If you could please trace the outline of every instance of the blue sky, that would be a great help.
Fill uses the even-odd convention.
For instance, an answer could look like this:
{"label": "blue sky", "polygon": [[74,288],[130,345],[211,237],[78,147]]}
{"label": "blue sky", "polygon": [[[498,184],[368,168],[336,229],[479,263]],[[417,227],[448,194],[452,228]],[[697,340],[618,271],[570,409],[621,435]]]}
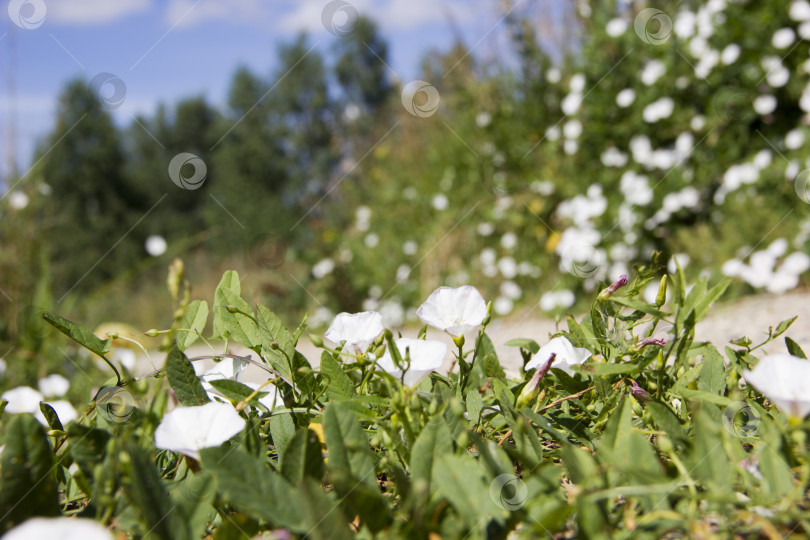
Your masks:
{"label": "blue sky", "polygon": [[[204,94],[213,104],[223,104],[235,67],[245,64],[264,77],[275,71],[277,45],[294,37],[299,31],[306,30],[321,51],[326,53],[336,38],[325,30],[321,15],[329,0],[5,0],[6,8],[0,14],[0,138],[2,142],[0,174],[5,177],[7,169],[8,130],[11,106],[9,85],[12,75],[16,86],[16,153],[21,174],[27,171],[35,141],[46,135],[53,124],[57,96],[67,81],[78,76],[89,80],[101,72],[113,73],[124,81],[127,90],[125,101],[113,114],[120,125],[128,125],[136,113],[150,114],[158,103],[172,103],[183,97]],[[498,41],[503,39],[502,27],[492,30],[502,15],[495,0],[350,0],[352,7],[376,20],[390,45],[390,65],[405,82],[418,76],[420,60],[429,48],[447,49],[457,33],[483,57],[497,55]],[[34,28],[22,29],[11,18],[22,13],[16,21]]]}

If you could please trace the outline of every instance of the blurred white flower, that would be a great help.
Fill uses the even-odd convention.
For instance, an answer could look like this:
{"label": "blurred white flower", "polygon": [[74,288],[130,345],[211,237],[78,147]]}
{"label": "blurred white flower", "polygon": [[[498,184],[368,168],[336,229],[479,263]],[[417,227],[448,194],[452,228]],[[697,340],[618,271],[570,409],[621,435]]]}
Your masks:
{"label": "blurred white flower", "polygon": [[477,114],[475,121],[477,126],[481,128],[487,127],[491,122],[491,115],[487,112],[482,111]]}
{"label": "blurred white flower", "polygon": [[401,303],[397,299],[387,301],[383,302],[379,309],[382,319],[383,326],[390,328],[394,328],[401,327],[405,321],[405,311]]}
{"label": "blurred white flower", "polygon": [[628,27],[628,24],[626,20],[619,18],[614,18],[609,21],[606,26],[606,33],[611,37],[617,37],[625,33]]}
{"label": "blurred white flower", "polygon": [[507,232],[502,236],[500,241],[501,245],[504,249],[510,250],[514,249],[517,245],[517,235],[512,232]]}
{"label": "blurred white flower", "polygon": [[794,43],[796,37],[795,33],[792,28],[786,27],[778,30],[773,34],[772,41],[772,45],[776,48],[780,49],[784,49],[788,47]]}
{"label": "blurred white flower", "polygon": [[6,361],[2,358],[0,358],[0,375],[4,374],[7,368],[7,366]]}
{"label": "blurred white flower", "polygon": [[[125,347],[117,347],[111,352],[109,357],[111,361],[117,362],[128,370],[132,370],[137,362],[137,357],[134,351]],[[101,366],[105,364],[98,364]]]}
{"label": "blurred white flower", "polygon": [[570,366],[580,365],[586,361],[591,356],[591,352],[584,348],[575,348],[568,339],[562,336],[558,336],[550,340],[547,344],[543,345],[540,349],[525,366],[526,371],[543,366],[548,360],[552,353],[557,354],[551,367],[559,369],[572,376],[575,375]]}
{"label": "blurred white flower", "polygon": [[503,316],[507,315],[511,313],[514,307],[514,303],[512,299],[504,296],[500,296],[495,299],[492,305],[493,311],[497,314]]}
{"label": "blurred white flower", "polygon": [[643,117],[646,123],[654,123],[658,121],[669,117],[672,113],[674,109],[674,101],[668,97],[663,97],[646,106],[643,111]]}
{"label": "blurred white flower", "polygon": [[700,131],[705,125],[705,117],[701,115],[697,115],[692,118],[690,122],[690,126],[693,131]]}
{"label": "blurred white flower", "polygon": [[479,256],[480,262],[484,265],[494,265],[497,259],[497,255],[494,249],[487,247],[482,250]]}
{"label": "blurred white flower", "polygon": [[723,50],[721,54],[721,60],[723,64],[728,65],[732,64],[739,58],[741,51],[740,45],[733,43],[726,46]]}
{"label": "blurred white flower", "polygon": [[460,336],[465,332],[479,326],[487,316],[487,309],[485,301],[477,289],[468,285],[457,288],[440,287],[434,291],[422,305],[417,309],[417,316],[424,322],[455,337]]}
{"label": "blurred white flower", "polygon": [[616,147],[612,146],[608,148],[601,154],[600,159],[603,164],[608,167],[623,167],[627,164],[628,156],[620,151]]}
{"label": "blurred white flower", "polygon": [[644,206],[650,203],[653,198],[653,192],[649,185],[647,176],[637,174],[633,171],[626,171],[622,176],[620,182],[620,190],[629,204]]}
{"label": "blurred white flower", "polygon": [[582,125],[580,121],[575,119],[573,119],[566,122],[563,126],[563,133],[566,138],[571,139],[577,139],[581,135],[582,131]]}
{"label": "blurred white flower", "polygon": [[550,291],[542,295],[539,304],[541,309],[545,311],[553,311],[559,308],[565,309],[572,306],[575,302],[575,296],[573,292],[569,290],[562,290],[558,291]]}
{"label": "blurred white flower", "polygon": [[762,358],[753,370],[744,370],[742,374],[746,381],[787,415],[795,419],[803,419],[810,411],[810,361],[786,354],[772,354]]}
{"label": "blurred white flower", "polygon": [[402,282],[408,279],[410,275],[411,271],[411,267],[405,264],[401,264],[397,269],[396,274],[396,278],[398,282]]}
{"label": "blurred white flower", "polygon": [[441,193],[435,195],[432,200],[432,205],[435,209],[440,211],[445,210],[448,206],[449,202],[447,196]]}
{"label": "blurred white flower", "polygon": [[[259,403],[266,407],[270,411],[278,407],[284,407],[283,397],[276,386],[271,384],[261,389],[260,392],[266,392],[266,395],[258,399]],[[260,385],[256,383],[246,382],[242,383],[254,390],[258,390]]]}
{"label": "blurred white flower", "polygon": [[568,94],[562,101],[561,106],[562,112],[566,115],[572,115],[576,114],[579,110],[583,99],[582,95],[577,93]]}
{"label": "blurred white flower", "polygon": [[44,400],[44,396],[36,390],[28,386],[20,386],[4,392],[0,398],[8,401],[4,411],[9,414],[28,413],[34,413],[39,412],[39,403]]}
{"label": "blurred white flower", "polygon": [[576,153],[579,149],[579,145],[577,141],[568,139],[564,143],[564,152],[568,155],[572,155]]}
{"label": "blurred white flower", "polygon": [[616,102],[619,107],[625,108],[631,105],[634,101],[636,96],[635,91],[630,88],[625,88],[618,93],[616,98]]}
{"label": "blurred white flower", "polygon": [[403,253],[407,255],[412,255],[416,254],[418,250],[418,246],[416,242],[411,240],[407,240],[403,245]]}
{"label": "blurred white flower", "polygon": [[202,449],[219,446],[239,433],[244,427],[246,422],[237,412],[231,404],[211,402],[204,405],[189,407],[178,407],[166,414],[155,431],[155,447],[180,453],[198,460]]}
{"label": "blurred white flower", "polygon": [[314,265],[312,269],[312,273],[315,279],[320,279],[331,273],[335,269],[335,264],[333,260],[329,258],[325,258],[320,261]]}
{"label": "blurred white flower", "polygon": [[397,379],[403,378],[405,386],[415,386],[430,373],[439,369],[442,365],[447,352],[447,345],[439,341],[431,340],[420,340],[408,338],[401,338],[394,341],[398,351],[404,363],[407,354],[410,361],[410,365],[402,378],[402,370],[397,367],[388,348],[379,360],[376,365]]}
{"label": "blurred white flower", "polygon": [[515,260],[511,257],[504,257],[499,259],[496,266],[505,279],[511,279],[515,277],[517,273],[517,264]]}
{"label": "blurred white flower", "polygon": [[515,300],[520,298],[522,294],[522,291],[519,285],[512,281],[504,281],[500,287],[500,291],[503,296],[510,299]]}
{"label": "blurred white flower", "polygon": [[113,535],[106,527],[91,519],[82,518],[56,517],[51,518],[35,517],[27,520],[8,531],[2,538],[6,540],[24,540],[47,539],[70,540],[113,540]]}
{"label": "blurred white flower", "polygon": [[560,81],[562,74],[562,72],[557,68],[552,67],[546,71],[546,78],[548,82],[554,84]]}
{"label": "blurred white flower", "polygon": [[802,22],[810,20],[810,4],[805,0],[796,0],[791,3],[789,10],[789,15],[791,19],[798,22]]}
{"label": "blurred white flower", "polygon": [[70,383],[66,378],[58,374],[53,374],[43,378],[38,381],[38,388],[43,395],[49,397],[60,397],[65,395],[69,388]]}
{"label": "blurred white flower", "polygon": [[9,206],[14,210],[21,210],[25,208],[29,203],[29,199],[28,195],[23,192],[19,191],[14,191],[9,194],[8,198]]}
{"label": "blurred white flower", "polygon": [[666,66],[661,62],[657,60],[651,60],[645,64],[640,74],[640,78],[643,84],[650,86],[666,73]]}
{"label": "blurred white flower", "polygon": [[774,96],[770,95],[761,95],[754,99],[753,107],[756,112],[761,115],[767,115],[772,113],[776,109],[777,105],[777,100]]}
{"label": "blurred white flower", "polygon": [[[63,426],[74,420],[79,416],[77,412],[70,402],[63,400],[58,400],[56,401],[50,401],[46,403],[52,407]],[[33,414],[42,425],[47,426],[48,423],[45,417],[39,409]]]}
{"label": "blurred white flower", "polygon": [[786,134],[785,139],[785,146],[789,149],[794,150],[799,148],[803,145],[805,141],[805,137],[803,132],[799,129],[793,129]]}
{"label": "blurred white flower", "polygon": [[384,331],[381,314],[374,311],[368,311],[352,314],[344,312],[338,314],[323,337],[336,344],[346,341],[346,350],[352,351],[356,354],[363,354],[368,348]]}
{"label": "blurred white flower", "polygon": [[477,231],[479,235],[484,236],[490,236],[494,231],[494,224],[486,222],[481,222],[477,227]]}
{"label": "blurred white flower", "polygon": [[548,128],[545,133],[545,138],[551,141],[555,141],[559,140],[561,133],[560,128],[556,125],[555,125]]}
{"label": "blurred white flower", "polygon": [[158,235],[151,235],[146,238],[144,246],[146,251],[150,256],[155,257],[162,255],[166,252],[167,248],[167,242],[162,236]]}
{"label": "blurred white flower", "polygon": [[367,247],[371,249],[379,245],[379,236],[375,233],[369,233],[364,239],[364,243]]}

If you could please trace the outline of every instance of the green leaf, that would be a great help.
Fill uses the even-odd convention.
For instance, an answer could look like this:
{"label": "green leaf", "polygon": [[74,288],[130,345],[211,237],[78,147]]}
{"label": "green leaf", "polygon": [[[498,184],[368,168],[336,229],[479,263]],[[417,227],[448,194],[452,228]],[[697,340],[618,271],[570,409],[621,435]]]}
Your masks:
{"label": "green leaf", "polygon": [[259,518],[266,520],[277,526],[288,528],[300,532],[305,532],[306,525],[303,521],[294,488],[280,474],[275,474],[265,465],[264,460],[258,459],[239,448],[222,447],[208,448],[201,451],[201,458],[204,469],[215,475],[221,496],[239,509]]}
{"label": "green leaf", "polygon": [[711,405],[703,404],[694,416],[693,421],[693,451],[688,455],[692,466],[687,465],[692,475],[710,489],[720,492],[727,492],[733,489],[732,474],[732,462],[729,458],[724,448],[724,437],[727,433],[720,418],[720,412]]}
{"label": "green leaf", "polygon": [[725,392],[726,384],[725,368],[723,359],[719,352],[712,347],[703,357],[701,364],[703,365],[698,380],[698,387],[700,391],[721,395]]}
{"label": "green leaf", "polygon": [[175,347],[171,350],[167,356],[166,370],[169,383],[181,404],[187,406],[201,405],[210,401],[208,396],[196,374],[193,366],[184,353]]}
{"label": "green leaf", "polygon": [[112,339],[108,338],[103,341],[90,331],[77,324],[66,319],[58,315],[48,312],[43,312],[42,316],[45,320],[76,342],[89,350],[98,356],[102,356],[110,351]]}
{"label": "green leaf", "polygon": [[53,408],[48,404],[44,402],[40,402],[39,407],[49,426],[53,430],[64,431],[61,421],[59,419],[57,414]]}
{"label": "green leaf", "polygon": [[38,421],[30,414],[21,414],[14,416],[4,430],[4,439],[5,447],[0,457],[0,521],[0,531],[5,531],[33,516],[59,516],[59,511],[53,455],[44,430]]}
{"label": "green leaf", "polygon": [[218,313],[222,328],[227,336],[248,348],[252,349],[261,344],[259,327],[253,311],[247,302],[242,299],[239,293],[227,288],[223,288],[216,291],[215,296],[218,305],[215,306],[215,313]]}
{"label": "green leaf", "polygon": [[270,428],[273,444],[280,459],[283,459],[283,455],[288,444],[295,434],[295,426],[290,413],[283,413],[271,416],[270,421]]}
{"label": "green leaf", "polygon": [[388,510],[376,482],[376,467],[373,454],[370,449],[367,435],[346,403],[337,401],[328,405],[323,417],[324,431],[328,455],[327,467],[329,478],[349,508],[363,520],[372,531],[378,531],[385,526],[388,519]]}
{"label": "green leaf", "polygon": [[666,318],[668,314],[660,311],[653,305],[634,298],[623,296],[611,296],[609,300],[615,303],[644,313],[660,319]]}
{"label": "green leaf", "polygon": [[659,401],[652,400],[647,403],[646,407],[649,411],[658,429],[666,432],[670,439],[675,442],[686,443],[688,439],[686,431],[676,414],[671,410],[669,406]]}
{"label": "green leaf", "polygon": [[535,341],[531,339],[523,338],[516,338],[508,341],[504,344],[507,346],[517,347],[528,350],[533,354],[536,354],[540,349],[540,345]]}
{"label": "green leaf", "polygon": [[290,332],[280,319],[273,311],[262,305],[258,305],[257,307],[260,336],[262,348],[266,355],[275,356],[284,367],[283,371],[277,367],[275,368],[283,374],[289,377],[289,365],[295,355],[295,348],[294,339]]}
{"label": "green leaf", "polygon": [[356,391],[350,378],[343,371],[341,366],[330,353],[323,351],[321,356],[320,369],[321,374],[325,376],[326,394],[330,400],[339,400],[350,399],[356,396]]}
{"label": "green leaf", "polygon": [[323,479],[324,467],[320,440],[315,432],[309,429],[300,429],[290,441],[285,450],[281,463],[281,474],[294,485],[298,485],[303,481],[304,477],[308,476],[319,482]]}
{"label": "green leaf", "polygon": [[785,337],[785,341],[789,354],[801,358],[805,359],[807,358],[804,352],[798,344],[793,340],[789,337]]}
{"label": "green leaf", "polygon": [[179,324],[180,329],[176,332],[175,341],[177,346],[181,351],[185,351],[189,347],[199,338],[203,331],[207,321],[209,311],[207,302],[203,300],[194,300],[187,307],[184,315]]}
{"label": "green leaf", "polygon": [[132,474],[127,475],[124,481],[126,487],[124,491],[137,510],[141,517],[145,533],[144,538],[150,539],[175,540],[192,539],[181,514],[175,506],[160,479],[149,455],[132,442],[126,442],[124,447],[130,461]]}
{"label": "green leaf", "polygon": [[468,420],[470,427],[475,426],[478,422],[480,412],[483,406],[483,400],[481,395],[477,388],[468,388],[466,393],[465,402],[468,415]]}
{"label": "green leaf", "polygon": [[[230,400],[237,402],[243,401],[256,390],[240,382],[229,379],[210,380],[209,382],[212,386],[223,395]],[[249,404],[255,407],[259,406],[259,399],[268,395],[268,392],[260,391],[251,400]]]}
{"label": "green leaf", "polygon": [[422,430],[411,448],[409,464],[414,486],[417,492],[430,493],[431,487],[433,466],[441,456],[452,454],[452,443],[443,416],[433,416]]}
{"label": "green leaf", "polygon": [[[636,363],[612,364],[598,362],[594,362],[578,366],[574,366],[574,371],[579,371],[587,373],[592,373],[599,376],[606,376],[618,374],[624,374],[639,371],[639,367]],[[552,363],[552,369],[556,368]]]}
{"label": "green leaf", "polygon": [[213,505],[217,491],[216,479],[208,471],[202,470],[193,474],[189,472],[183,480],[175,484],[174,489],[170,491],[173,506],[179,511],[189,530],[189,538],[196,539],[205,537],[206,530],[217,514],[212,505]]}
{"label": "green leaf", "polygon": [[227,329],[222,316],[230,315],[224,307],[228,305],[221,291],[227,290],[238,296],[241,294],[241,285],[238,275],[235,271],[229,270],[224,273],[215,291],[213,307],[213,337],[225,338],[227,335]]}
{"label": "green leaf", "polygon": [[502,517],[507,512],[496,506],[490,495],[491,480],[478,461],[468,455],[461,456],[445,454],[437,460],[433,475],[433,484],[438,492],[447,499],[462,519],[468,529],[486,529],[487,518]]}

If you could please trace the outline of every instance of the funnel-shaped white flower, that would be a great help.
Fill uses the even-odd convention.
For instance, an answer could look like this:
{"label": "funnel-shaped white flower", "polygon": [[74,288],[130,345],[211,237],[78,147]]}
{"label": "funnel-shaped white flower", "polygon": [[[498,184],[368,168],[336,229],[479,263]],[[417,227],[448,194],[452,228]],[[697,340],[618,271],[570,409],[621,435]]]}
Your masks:
{"label": "funnel-shaped white flower", "polygon": [[219,398],[223,397],[214,387],[210,382],[214,380],[224,380],[226,379],[241,382],[242,373],[248,363],[237,358],[226,358],[217,363],[212,369],[205,371],[202,363],[198,362],[194,364],[195,372],[201,381],[203,387],[211,400],[215,401]]}
{"label": "funnel-shaped white flower", "polygon": [[245,421],[230,404],[211,402],[201,406],[185,407],[178,407],[165,415],[155,432],[155,447],[184,454],[195,459],[199,459],[201,449],[218,446],[234,436],[244,428]]}
{"label": "funnel-shaped white flower", "polygon": [[573,377],[574,374],[570,366],[577,365],[581,365],[591,356],[591,352],[584,348],[575,348],[568,339],[562,336],[559,336],[552,339],[538,351],[525,367],[526,371],[542,366],[548,360],[552,353],[556,353],[556,357],[551,367],[560,369]]}
{"label": "funnel-shaped white flower", "polygon": [[[431,372],[440,368],[447,353],[447,345],[441,342],[433,340],[420,340],[408,338],[399,338],[395,343],[402,359],[405,359],[407,350],[410,360],[410,365],[404,376],[404,384],[408,386],[415,386]],[[402,371],[395,365],[389,349],[385,353],[376,365],[399,380],[402,376]]]}
{"label": "funnel-shaped white flower", "polygon": [[346,349],[358,354],[364,353],[368,348],[384,331],[381,314],[375,311],[368,311],[352,314],[343,312],[337,315],[324,335],[326,339],[336,344],[346,341]]}
{"label": "funnel-shaped white flower", "polygon": [[417,310],[417,316],[426,323],[455,337],[460,336],[464,333],[480,325],[487,316],[487,307],[483,297],[475,287],[467,285],[457,288],[443,286],[435,290]]}
{"label": "funnel-shaped white flower", "polygon": [[112,540],[113,536],[106,527],[90,519],[78,519],[63,517],[48,518],[36,517],[27,520],[9,531],[3,536],[3,540],[25,540],[51,538],[57,538],[61,540]]}
{"label": "funnel-shaped white flower", "polygon": [[744,370],[742,374],[746,381],[783,411],[786,415],[799,419],[804,418],[810,411],[810,361],[787,354],[774,354],[763,357],[753,370]]}
{"label": "funnel-shaped white flower", "polygon": [[35,413],[39,412],[39,403],[44,400],[44,396],[36,390],[28,386],[19,386],[3,393],[0,399],[4,399],[8,401],[4,411],[11,414],[24,413]]}

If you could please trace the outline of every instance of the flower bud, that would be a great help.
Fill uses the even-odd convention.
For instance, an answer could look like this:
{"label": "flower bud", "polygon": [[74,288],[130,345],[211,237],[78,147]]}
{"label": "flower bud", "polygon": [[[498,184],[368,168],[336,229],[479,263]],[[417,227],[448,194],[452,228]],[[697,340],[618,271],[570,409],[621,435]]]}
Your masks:
{"label": "flower bud", "polygon": [[663,338],[648,337],[640,340],[629,348],[629,352],[632,354],[635,354],[639,352],[645,347],[649,345],[653,345],[662,346],[667,343],[667,339]]}
{"label": "flower bud", "polygon": [[484,327],[488,325],[491,320],[492,310],[492,303],[491,301],[487,303],[487,314],[481,323]]}
{"label": "flower bud", "polygon": [[534,399],[538,396],[540,388],[540,382],[550,369],[551,365],[556,357],[556,353],[552,353],[546,363],[536,371],[528,383],[523,388],[516,401],[515,408],[520,409],[529,406]]}
{"label": "flower bud", "polygon": [[323,346],[323,340],[321,336],[309,333],[309,338],[311,342],[314,346],[318,348],[322,348]]}
{"label": "flower bud", "polygon": [[667,293],[667,277],[665,274],[661,279],[658,292],[656,298],[655,302],[657,307],[663,306],[666,301]]}
{"label": "flower bud", "polygon": [[460,336],[453,336],[453,340],[456,346],[458,347],[462,347],[465,343],[465,339],[463,335],[458,335]]}
{"label": "flower bud", "polygon": [[623,274],[613,283],[604,289],[600,292],[597,298],[600,301],[604,301],[611,297],[614,293],[626,285],[628,281],[628,278],[626,274]]}
{"label": "flower bud", "polygon": [[633,386],[631,391],[633,396],[643,403],[647,403],[650,399],[650,395],[646,390],[639,386],[637,382],[634,379],[632,382]]}
{"label": "flower bud", "polygon": [[172,261],[169,267],[169,272],[167,280],[168,289],[173,299],[177,299],[179,295],[180,290],[184,276],[184,264],[181,259],[177,258]]}
{"label": "flower bud", "polygon": [[155,337],[161,334],[161,332],[156,329],[153,328],[145,332],[145,335],[149,337]]}

